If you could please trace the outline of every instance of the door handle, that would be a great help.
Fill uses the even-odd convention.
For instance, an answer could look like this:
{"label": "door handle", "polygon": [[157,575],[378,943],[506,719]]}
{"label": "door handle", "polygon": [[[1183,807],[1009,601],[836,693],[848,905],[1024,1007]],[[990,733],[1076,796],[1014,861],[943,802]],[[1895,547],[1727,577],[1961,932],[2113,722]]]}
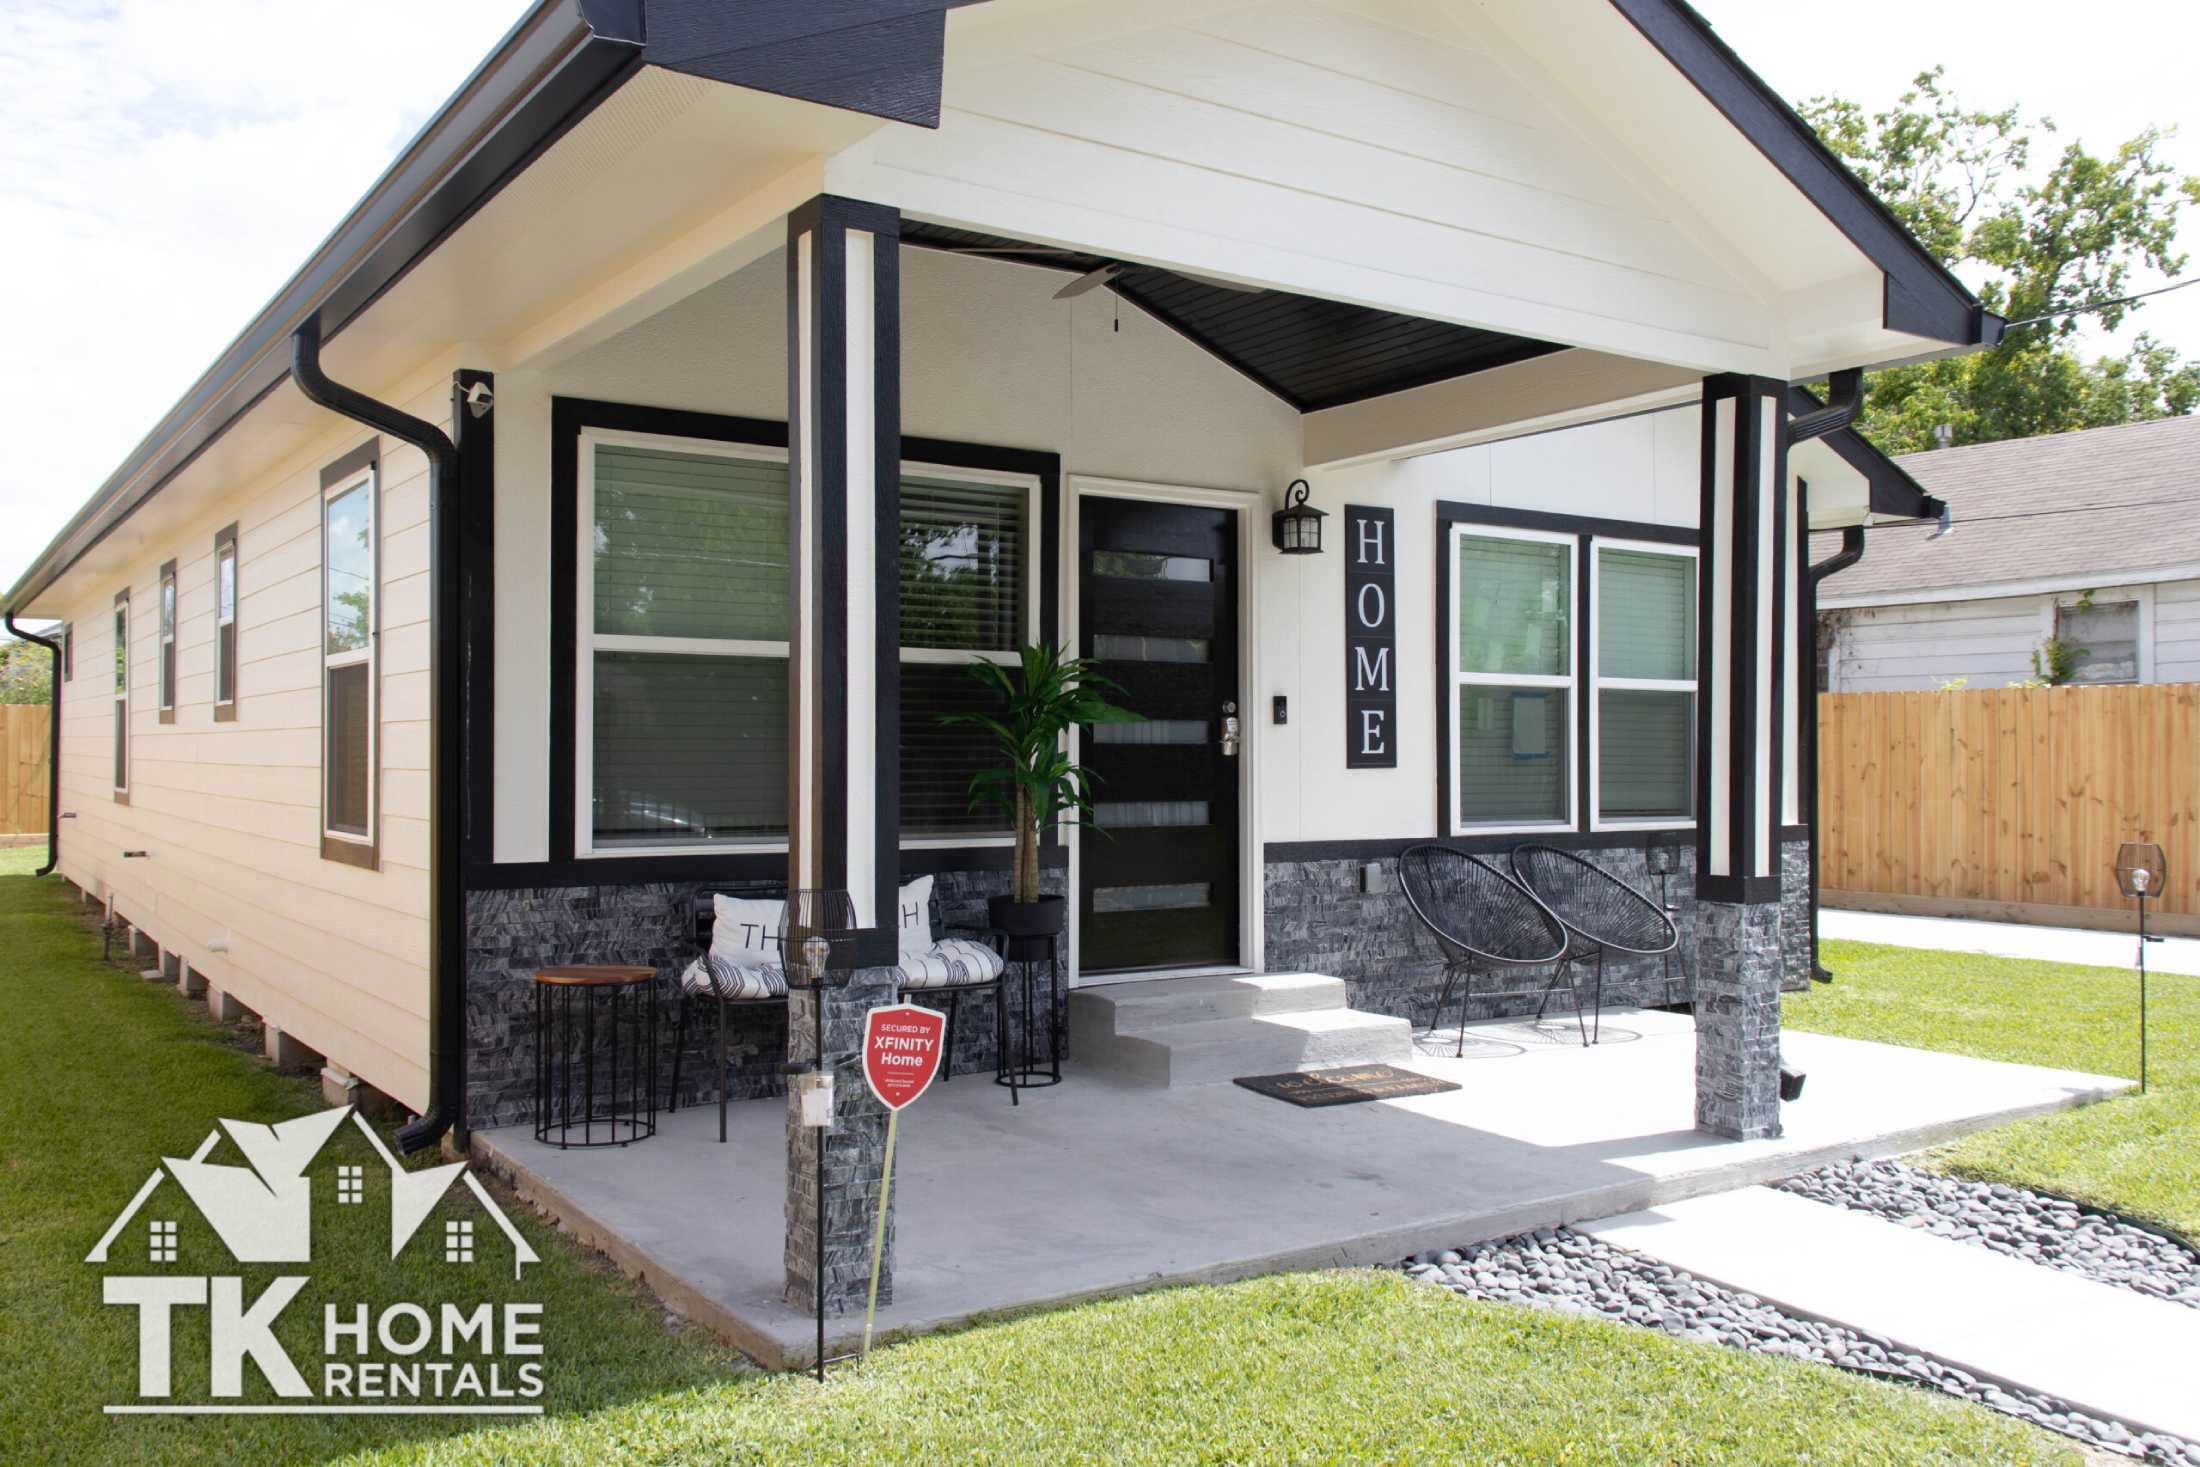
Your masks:
{"label": "door handle", "polygon": [[1222,757],[1231,758],[1238,756],[1241,739],[1241,722],[1236,713],[1236,703],[1228,702],[1222,706],[1223,713],[1220,744]]}

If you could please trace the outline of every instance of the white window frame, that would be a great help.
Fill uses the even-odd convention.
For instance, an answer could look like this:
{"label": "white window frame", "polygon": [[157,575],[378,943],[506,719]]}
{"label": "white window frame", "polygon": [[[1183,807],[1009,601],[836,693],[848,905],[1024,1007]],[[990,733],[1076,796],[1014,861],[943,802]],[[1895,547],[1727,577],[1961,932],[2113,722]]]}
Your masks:
{"label": "white window frame", "polygon": [[131,726],[129,703],[131,686],[129,641],[132,599],[126,590],[116,601],[113,610],[115,650],[112,698],[118,717],[115,722],[116,765],[121,769],[122,778],[111,785],[115,796],[127,799],[134,770],[133,752],[129,746]]}
{"label": "white window frame", "polygon": [[[1599,628],[1593,615],[1589,629],[1588,708],[1589,730],[1590,830],[1594,832],[1623,831],[1694,830],[1699,822],[1696,816],[1605,820],[1601,813],[1601,694],[1603,690],[1700,693],[1698,679],[1651,679],[1608,677],[1601,675]],[[1591,572],[1596,590],[1592,605],[1601,608],[1601,558],[1605,549],[1670,556],[1693,562],[1698,579],[1701,574],[1701,550],[1694,545],[1599,536],[1591,536]],[[1691,749],[1703,735],[1700,698],[1691,732]],[[1692,758],[1690,780],[1694,779]],[[1696,588],[1700,599],[1700,578]]]}
{"label": "white window frame", "polygon": [[[378,465],[367,465],[329,485],[322,493],[320,522],[321,592],[316,631],[322,659],[321,700],[321,833],[325,839],[378,850],[380,729],[379,724],[379,629],[380,530]],[[332,502],[364,486],[368,516],[370,563],[365,648],[332,653],[328,649],[328,514]],[[331,769],[328,758],[331,671],[364,663],[367,669],[367,777],[365,834],[334,830],[329,823]]]}
{"label": "white window frame", "polygon": [[156,581],[156,646],[155,664],[157,711],[172,716],[177,708],[177,683],[181,670],[174,664],[179,606],[178,573],[171,561]]}
{"label": "white window frame", "polygon": [[575,857],[581,859],[613,859],[730,852],[785,853],[788,840],[722,840],[620,846],[599,849],[594,843],[593,796],[594,660],[598,651],[700,656],[792,659],[788,641],[670,637],[596,633],[595,628],[594,554],[595,450],[599,445],[636,447],[789,465],[787,449],[722,440],[589,427],[579,433],[577,474],[575,630]]}
{"label": "white window frame", "polygon": [[[1023,489],[1026,521],[1024,573],[1030,580],[1024,589],[1026,601],[1022,639],[1027,645],[1038,640],[1040,629],[1042,483],[1038,475],[1020,472],[975,469],[910,460],[902,462],[900,471],[904,478],[911,474],[970,483]],[[903,665],[963,666],[975,660],[989,661],[1005,668],[1021,667],[1020,656],[1012,651],[901,648],[898,655]],[[903,849],[948,849],[1014,846],[1013,831],[996,834],[977,833],[902,839]]]}
{"label": "white window frame", "polygon": [[2058,637],[2060,611],[2076,609],[2079,602],[2089,595],[2095,604],[2129,602],[2135,605],[2136,677],[2132,683],[2099,683],[2071,684],[2078,686],[2143,686],[2155,682],[2154,609],[2153,584],[2093,588],[2085,591],[2066,591],[2049,595],[2044,606],[2042,642]]}
{"label": "white window frame", "polygon": [[[1450,701],[1446,720],[1449,797],[1445,819],[1450,837],[1563,832],[1572,833],[1579,829],[1579,777],[1571,762],[1579,756],[1579,721],[1582,716],[1578,632],[1581,603],[1580,535],[1574,531],[1550,531],[1453,521],[1445,544],[1450,582],[1444,638],[1448,663],[1444,696]],[[1457,554],[1466,538],[1512,540],[1559,545],[1566,549],[1569,572],[1568,632],[1564,642],[1568,671],[1563,675],[1465,673],[1459,670],[1460,653],[1458,632],[1463,580]],[[1566,692],[1569,700],[1564,733],[1568,755],[1568,776],[1564,782],[1566,813],[1562,820],[1518,823],[1475,822],[1462,818],[1463,782],[1460,769],[1460,693],[1469,686],[1554,689]]]}
{"label": "white window frame", "polygon": [[[237,701],[238,668],[241,658],[236,638],[236,596],[239,559],[236,539],[232,537],[218,546],[214,559],[213,589],[215,608],[213,703],[216,708],[235,708]],[[231,629],[228,696],[224,698],[222,685],[224,670],[220,634],[224,626]],[[225,614],[222,604],[222,570],[225,559],[230,567],[231,603]]]}

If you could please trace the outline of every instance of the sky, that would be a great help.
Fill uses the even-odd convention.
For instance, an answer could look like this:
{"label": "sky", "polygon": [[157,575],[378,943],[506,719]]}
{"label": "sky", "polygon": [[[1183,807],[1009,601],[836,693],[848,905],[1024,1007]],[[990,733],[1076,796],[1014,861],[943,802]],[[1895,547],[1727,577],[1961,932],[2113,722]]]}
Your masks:
{"label": "sky", "polygon": [[[0,0],[0,252],[9,263],[0,385],[9,431],[0,433],[0,590],[9,584],[301,263],[524,9],[521,0],[62,0]],[[1790,99],[1835,91],[1875,106],[1891,102],[1919,69],[1944,61],[1952,85],[1975,106],[2019,105],[2103,152],[2149,123],[2185,127],[2167,155],[2200,172],[2200,93],[2188,73],[2200,34],[2200,7],[2170,0],[2089,0],[2078,30],[2069,5],[2027,0],[1846,0],[1830,7],[1786,0],[1695,0],[1736,50]],[[2134,314],[2134,324],[2200,355],[2200,286]],[[2200,223],[2186,226],[2200,254]]]}

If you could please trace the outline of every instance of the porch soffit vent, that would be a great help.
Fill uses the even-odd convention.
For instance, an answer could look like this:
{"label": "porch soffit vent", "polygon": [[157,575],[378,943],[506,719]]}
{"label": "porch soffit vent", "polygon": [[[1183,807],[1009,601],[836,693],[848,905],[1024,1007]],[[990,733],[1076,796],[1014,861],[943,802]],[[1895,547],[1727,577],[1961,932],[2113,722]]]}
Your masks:
{"label": "porch soffit vent", "polygon": [[[1277,291],[1249,293],[1200,282],[1163,269],[1131,265],[1114,278],[1110,288],[1304,414],[1502,366],[1563,349],[1556,344]],[[1064,251],[997,236],[914,221],[904,221],[903,244],[952,252],[986,250],[985,257],[1082,275],[1110,263],[1109,257]]]}

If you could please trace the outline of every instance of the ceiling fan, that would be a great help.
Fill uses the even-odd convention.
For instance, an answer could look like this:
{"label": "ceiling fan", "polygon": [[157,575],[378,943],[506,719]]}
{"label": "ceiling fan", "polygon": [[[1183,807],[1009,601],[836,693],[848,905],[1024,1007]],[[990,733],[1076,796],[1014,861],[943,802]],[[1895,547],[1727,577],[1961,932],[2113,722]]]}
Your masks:
{"label": "ceiling fan", "polygon": [[[1108,261],[1078,276],[1053,293],[1053,300],[1070,300],[1111,283],[1136,266],[1121,261]],[[1087,253],[1055,247],[1028,245],[1018,246],[952,247],[948,252],[966,255],[1023,257],[1043,255],[1092,258]],[[1210,287],[1239,293],[1254,294],[1265,293],[1265,288],[1181,270],[1168,272]]]}

